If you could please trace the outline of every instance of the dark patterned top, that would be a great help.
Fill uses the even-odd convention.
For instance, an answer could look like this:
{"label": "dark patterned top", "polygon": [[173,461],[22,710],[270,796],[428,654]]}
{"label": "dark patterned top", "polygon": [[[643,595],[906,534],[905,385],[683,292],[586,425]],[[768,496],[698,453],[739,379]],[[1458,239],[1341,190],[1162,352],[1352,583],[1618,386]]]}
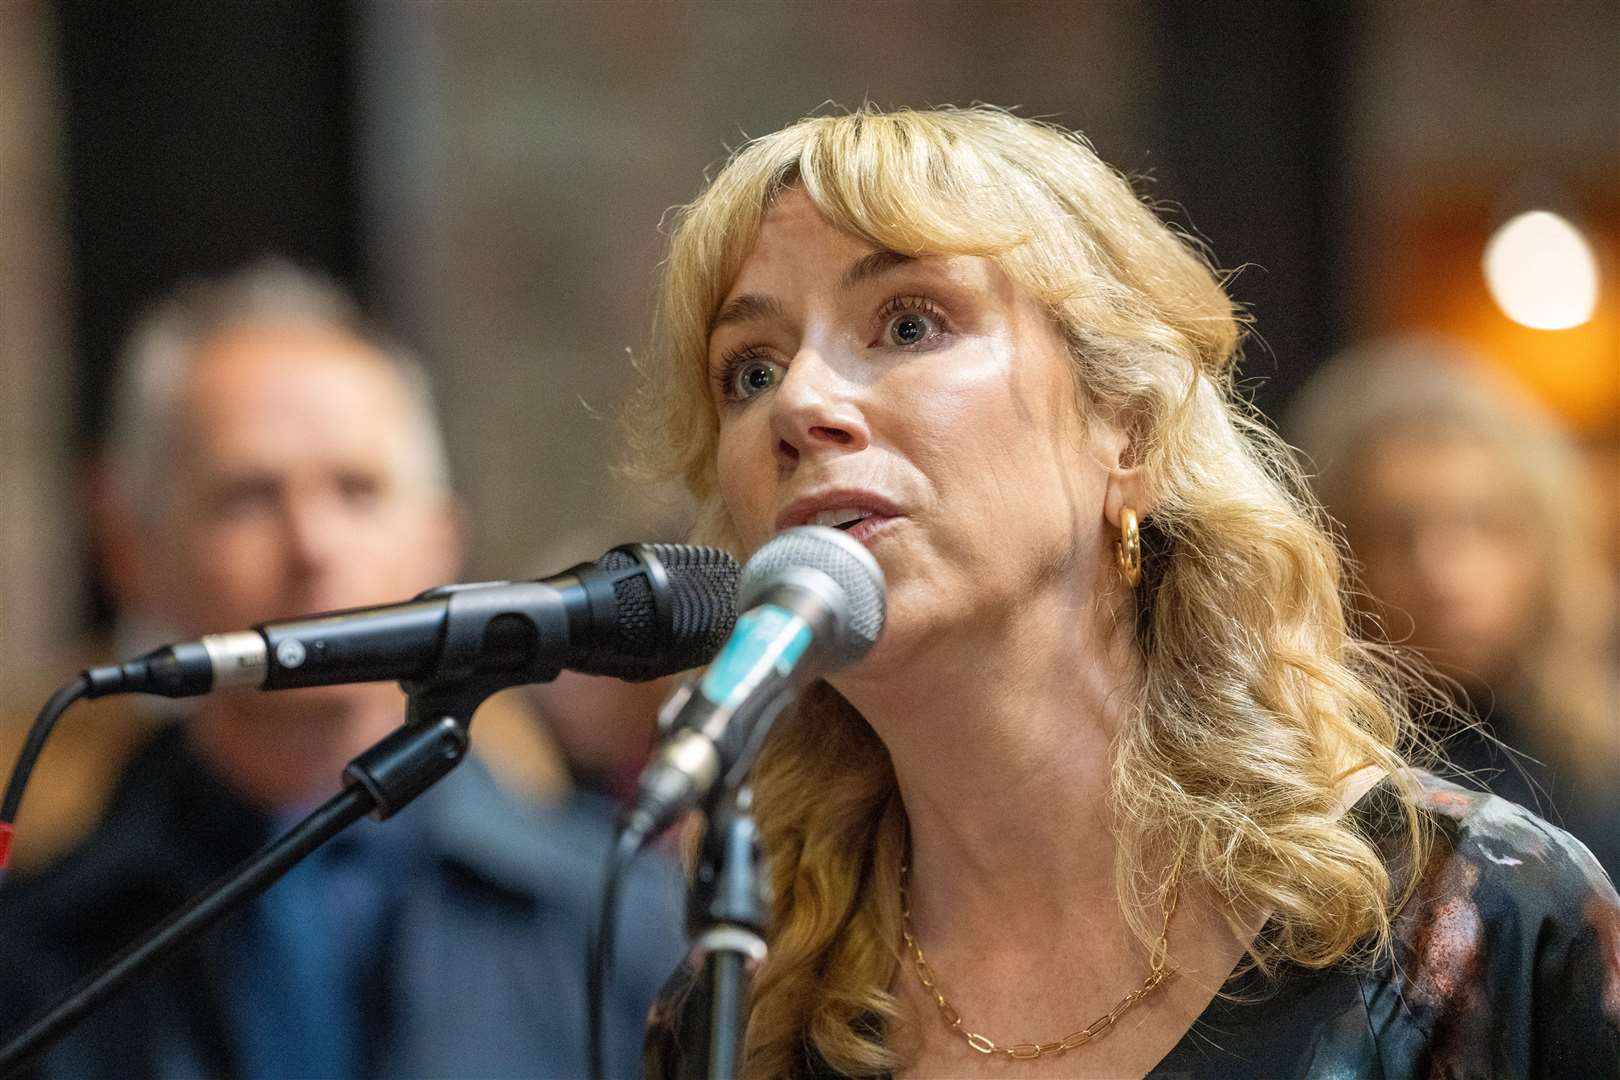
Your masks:
{"label": "dark patterned top", "polygon": [[[1414,896],[1397,919],[1393,950],[1370,968],[1284,969],[1272,983],[1252,970],[1229,980],[1225,988],[1240,1000],[1217,997],[1149,1076],[1155,1078],[1313,1077],[1318,1078],[1541,1077],[1620,1078],[1620,900],[1604,872],[1580,842],[1513,803],[1421,774],[1421,804],[1436,826],[1434,844]],[[644,1076],[654,1078],[701,1076],[701,1055],[682,1051],[699,1046],[708,1013],[689,969],[677,974],[654,1007],[645,1049]],[[1399,803],[1386,782],[1375,787],[1350,811],[1357,826],[1389,852],[1402,830]],[[827,1080],[837,1075],[808,1046],[796,1078]]]}

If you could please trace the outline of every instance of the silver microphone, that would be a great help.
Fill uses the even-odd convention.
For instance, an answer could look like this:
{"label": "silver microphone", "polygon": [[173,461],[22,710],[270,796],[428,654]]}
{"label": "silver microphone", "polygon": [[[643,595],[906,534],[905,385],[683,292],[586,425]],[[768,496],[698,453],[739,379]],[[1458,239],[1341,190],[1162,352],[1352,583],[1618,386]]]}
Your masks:
{"label": "silver microphone", "polygon": [[738,593],[738,620],[728,641],[703,675],[679,688],[660,712],[663,741],[639,779],[636,800],[624,818],[624,829],[645,842],[702,802],[723,778],[733,787],[746,775],[773,720],[800,686],[861,659],[878,639],[885,619],[885,584],[880,567],[864,546],[837,529],[808,526],[785,531],[759,549],[744,567]]}

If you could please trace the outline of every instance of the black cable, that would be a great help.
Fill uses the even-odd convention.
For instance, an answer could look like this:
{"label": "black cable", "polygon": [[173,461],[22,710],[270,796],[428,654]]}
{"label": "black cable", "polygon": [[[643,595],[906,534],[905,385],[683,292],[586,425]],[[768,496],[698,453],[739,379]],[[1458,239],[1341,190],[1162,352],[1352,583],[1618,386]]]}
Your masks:
{"label": "black cable", "polygon": [[645,839],[640,830],[622,829],[616,833],[613,846],[608,857],[595,931],[587,940],[587,1051],[590,1080],[606,1080],[604,1015],[607,981],[612,968],[618,897],[622,881]]}
{"label": "black cable", "polygon": [[264,891],[310,852],[373,808],[376,800],[359,784],[351,784],[287,832],[255,853],[70,990],[58,1003],[45,1011],[0,1050],[0,1076],[12,1074],[150,963],[184,946],[240,904]]}
{"label": "black cable", "polygon": [[[73,703],[86,696],[90,689],[90,682],[81,674],[63,685],[49,698],[34,720],[11,774],[0,804],[0,829],[8,830],[15,822],[22,798],[34,767],[58,719]],[[0,851],[0,868],[5,865],[4,853]]]}

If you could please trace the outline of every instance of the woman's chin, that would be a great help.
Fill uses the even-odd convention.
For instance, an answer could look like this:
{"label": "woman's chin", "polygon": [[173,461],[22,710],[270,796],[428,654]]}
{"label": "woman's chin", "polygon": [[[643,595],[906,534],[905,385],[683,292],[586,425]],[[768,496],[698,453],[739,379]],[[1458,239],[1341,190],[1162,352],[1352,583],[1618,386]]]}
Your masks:
{"label": "woman's chin", "polygon": [[860,661],[830,676],[827,681],[847,697],[857,696],[893,683],[894,679],[913,677],[926,652],[926,643],[916,622],[907,618],[903,607],[898,609],[891,601],[886,616],[884,629],[871,649]]}

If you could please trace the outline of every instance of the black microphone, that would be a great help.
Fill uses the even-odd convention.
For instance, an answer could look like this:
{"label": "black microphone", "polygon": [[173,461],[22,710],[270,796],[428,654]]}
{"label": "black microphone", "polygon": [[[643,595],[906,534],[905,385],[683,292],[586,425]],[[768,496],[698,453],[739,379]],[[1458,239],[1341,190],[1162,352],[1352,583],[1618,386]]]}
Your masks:
{"label": "black microphone", "polygon": [[736,605],[741,613],[727,643],[702,676],[678,689],[660,712],[664,740],[641,775],[635,802],[623,818],[623,829],[638,847],[703,801],[723,777],[733,787],[745,776],[771,724],[797,687],[854,662],[866,654],[882,632],[885,615],[885,585],[881,569],[865,547],[837,529],[809,526],[785,531],[759,549],[744,568]]}
{"label": "black microphone", "polygon": [[272,690],[397,679],[407,687],[485,676],[512,684],[550,681],[564,669],[640,682],[707,663],[726,639],[735,621],[736,560],[720,549],[688,545],[632,544],[614,548],[599,559],[538,581],[482,583],[439,587],[406,602],[261,624],[250,630],[216,634],[160,648],[129,662],[86,670],[90,697],[136,692],[183,698],[231,686]]}

